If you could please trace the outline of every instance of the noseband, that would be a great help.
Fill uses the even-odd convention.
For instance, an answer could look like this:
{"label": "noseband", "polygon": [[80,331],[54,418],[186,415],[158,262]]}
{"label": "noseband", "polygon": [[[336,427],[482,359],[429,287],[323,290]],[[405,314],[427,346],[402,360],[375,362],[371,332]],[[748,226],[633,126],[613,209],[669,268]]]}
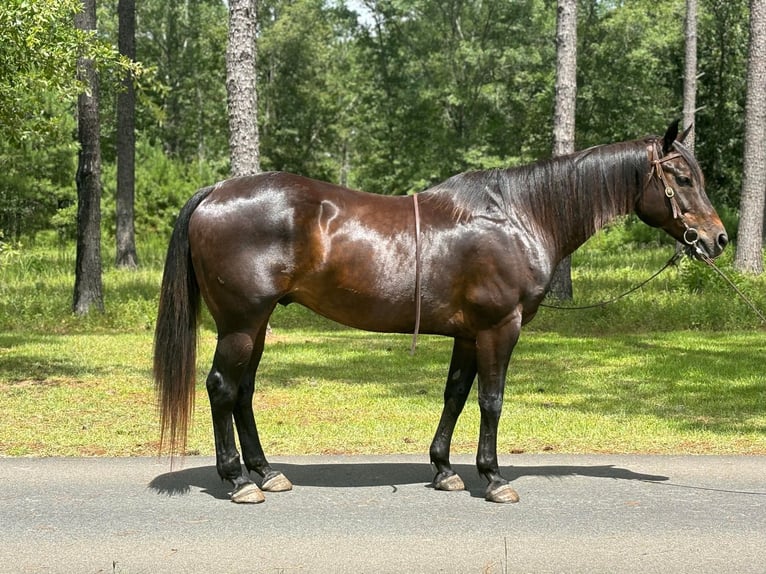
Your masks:
{"label": "noseband", "polygon": [[676,192],[670,184],[665,173],[662,168],[662,163],[681,157],[683,158],[682,154],[676,151],[671,152],[664,156],[661,155],[659,143],[655,141],[649,149],[649,161],[651,169],[645,185],[645,190],[652,180],[652,176],[656,174],[664,187],[664,192],[669,201],[674,220],[679,220],[685,229],[683,236],[684,242],[690,246],[694,246],[697,242],[699,238],[699,234],[697,230],[689,226],[684,219],[676,197]]}

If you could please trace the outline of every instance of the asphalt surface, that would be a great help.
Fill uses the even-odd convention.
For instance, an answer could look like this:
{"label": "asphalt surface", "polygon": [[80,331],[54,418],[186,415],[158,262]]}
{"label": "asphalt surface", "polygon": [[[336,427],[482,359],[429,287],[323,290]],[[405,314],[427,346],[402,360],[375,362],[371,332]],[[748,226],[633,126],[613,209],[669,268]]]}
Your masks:
{"label": "asphalt surface", "polygon": [[483,501],[484,482],[478,478],[470,457],[454,457],[468,491],[448,493],[427,488],[432,473],[425,457],[273,457],[272,464],[284,471],[296,487],[291,492],[268,494],[265,504],[239,506],[228,501],[227,487],[218,479],[212,458],[191,457],[172,473],[167,460],[143,458],[44,459],[0,458],[0,573],[274,573],[517,573],[521,572],[766,573],[766,457],[729,457],[512,455],[500,459],[505,473],[522,496],[518,504],[500,505]]}

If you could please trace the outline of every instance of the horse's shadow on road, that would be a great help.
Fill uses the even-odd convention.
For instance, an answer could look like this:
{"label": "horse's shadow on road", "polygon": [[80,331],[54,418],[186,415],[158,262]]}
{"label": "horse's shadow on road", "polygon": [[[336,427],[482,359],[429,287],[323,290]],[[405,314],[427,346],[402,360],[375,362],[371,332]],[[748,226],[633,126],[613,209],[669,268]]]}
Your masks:
{"label": "horse's shadow on road", "polygon": [[[425,463],[382,463],[274,464],[275,468],[283,472],[295,486],[338,488],[389,486],[412,484],[422,484],[426,487],[433,475],[430,465]],[[576,477],[574,476],[650,482],[668,481],[670,477],[659,475],[650,475],[611,465],[545,465],[541,466],[507,466],[500,469],[509,481],[524,477],[533,476],[551,478]],[[149,488],[160,494],[171,496],[187,494],[194,487],[217,499],[229,499],[230,484],[221,481],[214,466],[203,466],[174,471],[158,475],[149,484]],[[475,466],[466,464],[454,464],[453,468],[464,480],[466,488],[473,497],[483,498],[487,482],[478,476]]]}

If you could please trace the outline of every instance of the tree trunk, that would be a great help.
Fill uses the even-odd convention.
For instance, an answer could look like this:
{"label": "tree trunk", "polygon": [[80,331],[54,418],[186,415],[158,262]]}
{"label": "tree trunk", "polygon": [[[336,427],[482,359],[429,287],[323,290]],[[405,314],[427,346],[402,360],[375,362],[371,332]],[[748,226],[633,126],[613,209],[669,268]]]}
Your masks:
{"label": "tree trunk", "polygon": [[[104,310],[102,283],[100,214],[101,184],[100,179],[101,163],[99,129],[98,100],[98,85],[94,62],[86,58],[79,58],[78,63],[78,78],[85,83],[88,91],[78,97],[78,135],[80,146],[76,179],[78,201],[77,218],[77,244],[73,311],[79,315],[86,315],[94,305],[100,311]],[[75,16],[75,24],[78,28],[88,31],[96,29],[96,13],[95,0],[83,0],[83,11]]]}
{"label": "tree trunk", "polygon": [[[694,125],[696,108],[697,74],[697,0],[686,0],[685,41],[685,60],[683,106],[683,129],[685,130]],[[687,148],[694,152],[695,142],[695,134],[693,128],[687,136],[684,142]]]}
{"label": "tree trunk", "polygon": [[257,118],[256,69],[256,51],[255,36],[257,17],[254,0],[229,0],[229,31],[226,57],[227,77],[226,83],[228,98],[229,138],[231,169],[232,176],[242,176],[260,172],[259,151],[259,140]]}
{"label": "tree trunk", "polygon": [[[117,180],[116,203],[116,267],[135,269],[138,265],[135,241],[134,212],[135,177],[135,92],[133,79],[128,72],[122,82],[123,86],[117,97]],[[135,60],[135,0],[118,0],[118,8],[119,30],[118,41],[119,53],[131,60]]]}
{"label": "tree trunk", "polygon": [[766,0],[750,0],[750,31],[747,80],[747,95],[745,113],[745,136],[743,160],[743,178],[740,208],[740,217],[735,265],[739,271],[756,274],[763,273],[763,236],[764,200],[766,193]]}
{"label": "tree trunk", "polygon": [[[553,155],[558,156],[575,152],[575,114],[577,85],[576,81],[577,43],[577,0],[557,0],[557,55],[553,136]],[[549,291],[557,299],[571,299],[573,295],[571,275],[571,257],[567,257],[556,267]]]}

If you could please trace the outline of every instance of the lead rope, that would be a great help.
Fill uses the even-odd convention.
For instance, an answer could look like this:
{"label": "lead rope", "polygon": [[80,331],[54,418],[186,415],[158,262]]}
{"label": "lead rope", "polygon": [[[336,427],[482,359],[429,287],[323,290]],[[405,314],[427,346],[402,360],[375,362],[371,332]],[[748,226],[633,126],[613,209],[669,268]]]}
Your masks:
{"label": "lead rope", "polygon": [[697,248],[696,252],[699,258],[710,267],[716,271],[732,288],[738,295],[753,311],[760,319],[762,323],[766,323],[766,317],[754,304],[736,285],[723,271],[716,266],[713,259],[711,258],[701,250]]}
{"label": "lead rope", "polygon": [[603,307],[616,302],[644,286],[659,275],[666,269],[677,262],[683,256],[683,252],[678,251],[674,254],[662,267],[647,279],[623,293],[610,299],[594,304],[582,306],[563,306],[541,303],[540,306],[559,310],[583,310]]}
{"label": "lead rope", "polygon": [[410,356],[414,356],[417,342],[417,338],[420,324],[421,308],[421,264],[420,241],[420,221],[419,208],[417,194],[412,194],[413,199],[415,223],[415,305],[415,324],[410,352]]}

